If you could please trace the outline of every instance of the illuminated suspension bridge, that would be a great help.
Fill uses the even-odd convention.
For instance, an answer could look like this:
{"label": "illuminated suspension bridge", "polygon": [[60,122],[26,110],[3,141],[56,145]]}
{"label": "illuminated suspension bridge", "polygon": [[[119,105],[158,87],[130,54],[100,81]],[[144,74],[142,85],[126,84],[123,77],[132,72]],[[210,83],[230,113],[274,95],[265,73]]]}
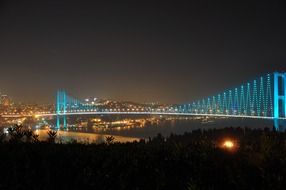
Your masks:
{"label": "illuminated suspension bridge", "polygon": [[155,115],[176,115],[205,116],[228,117],[246,118],[267,119],[273,119],[275,127],[279,128],[279,122],[286,119],[286,73],[280,73],[276,72],[274,73],[265,75],[248,82],[242,84],[234,88],[228,89],[218,94],[201,99],[191,103],[179,105],[172,105],[165,109],[154,109],[148,108],[135,111],[129,111],[100,109],[95,105],[84,102],[70,96],[63,90],[58,91],[57,94],[56,113],[51,115],[57,115],[57,127],[64,126],[62,127],[67,127],[66,119],[67,115],[81,115],[94,114],[103,115],[107,114],[112,115],[112,114]]}

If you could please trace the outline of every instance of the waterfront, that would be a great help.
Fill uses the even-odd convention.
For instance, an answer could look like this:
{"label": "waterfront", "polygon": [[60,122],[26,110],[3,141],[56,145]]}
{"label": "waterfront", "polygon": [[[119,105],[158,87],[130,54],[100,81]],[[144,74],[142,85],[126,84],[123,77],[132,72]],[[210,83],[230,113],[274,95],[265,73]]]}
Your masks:
{"label": "waterfront", "polygon": [[[216,117],[174,116],[134,116],[119,115],[115,116],[71,116],[67,117],[67,128],[61,128],[58,133],[58,141],[70,142],[73,139],[82,142],[103,142],[107,136],[111,136],[115,137],[115,141],[122,142],[131,142],[135,140],[151,138],[159,134],[161,134],[166,137],[170,136],[172,134],[183,134],[198,129],[206,130],[215,128],[234,127],[264,128],[267,127],[272,129],[273,123],[271,120],[248,119],[242,118],[222,118]],[[2,119],[1,127],[5,131],[10,126],[14,124],[21,124],[32,129],[40,135],[40,139],[43,140],[47,137],[47,130],[51,129],[55,130],[56,118],[54,117],[40,118],[22,117],[24,118]]]}
{"label": "waterfront", "polygon": [[[164,117],[160,116],[132,117],[121,116],[111,117],[93,117],[70,117],[67,119],[68,123],[68,128],[62,130],[73,134],[67,136],[73,136],[73,138],[81,140],[84,134],[90,137],[93,142],[95,137],[115,136],[120,142],[132,141],[135,139],[147,139],[155,136],[159,133],[166,137],[172,134],[183,134],[186,132],[190,132],[197,129],[207,130],[209,129],[229,127],[236,127],[263,128],[267,127],[272,129],[273,124],[271,120],[244,119],[224,118],[193,117]],[[45,122],[53,124],[55,121],[53,119],[45,121]]]}
{"label": "waterfront", "polygon": [[[80,143],[100,143],[105,142],[105,140],[109,135],[100,134],[90,133],[77,132],[69,131],[58,131],[57,133],[57,137],[56,142],[61,143],[71,143],[75,140]],[[137,138],[128,137],[118,136],[113,136],[114,138],[114,142],[119,142],[124,143],[129,142],[138,141],[141,139]],[[42,129],[38,130],[35,130],[35,132],[38,136],[39,134],[39,140],[42,141],[46,141],[48,137],[48,130]]]}

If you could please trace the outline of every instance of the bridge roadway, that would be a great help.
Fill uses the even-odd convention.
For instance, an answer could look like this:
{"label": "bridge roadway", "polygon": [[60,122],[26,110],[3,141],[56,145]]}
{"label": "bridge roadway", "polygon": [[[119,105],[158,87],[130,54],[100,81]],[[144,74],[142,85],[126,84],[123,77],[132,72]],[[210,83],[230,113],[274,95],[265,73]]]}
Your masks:
{"label": "bridge roadway", "polygon": [[[188,113],[184,113],[164,112],[67,112],[65,113],[61,113],[59,114],[55,113],[45,114],[25,115],[1,115],[1,117],[6,118],[12,118],[31,117],[50,117],[57,116],[57,115],[61,116],[86,115],[160,115],[179,116],[192,116],[209,117],[213,117],[232,118],[237,118],[256,119],[267,119],[272,120],[276,118],[272,117],[258,116],[236,115],[216,114],[206,114]],[[280,116],[279,120],[286,120],[286,118]]]}

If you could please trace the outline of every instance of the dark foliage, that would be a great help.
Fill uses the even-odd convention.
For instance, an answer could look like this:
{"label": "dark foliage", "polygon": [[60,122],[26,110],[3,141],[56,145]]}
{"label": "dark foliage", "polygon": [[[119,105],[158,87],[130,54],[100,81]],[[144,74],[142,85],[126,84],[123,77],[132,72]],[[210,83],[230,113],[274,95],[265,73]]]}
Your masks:
{"label": "dark foliage", "polygon": [[[38,139],[39,136],[35,134],[32,130],[21,125],[15,125],[12,127],[8,128],[8,139],[10,143],[20,143],[24,142],[29,143],[36,142],[40,141]],[[2,137],[1,142],[4,142],[6,138],[5,134],[2,134]]]}
{"label": "dark foliage", "polygon": [[57,135],[57,131],[49,130],[47,134],[48,134],[48,140],[46,140],[50,143],[55,143],[55,142]]}
{"label": "dark foliage", "polygon": [[106,144],[110,145],[111,144],[114,142],[115,138],[112,136],[107,136],[106,139]]}
{"label": "dark foliage", "polygon": [[[58,144],[45,142],[23,143],[14,143],[15,141],[0,143],[0,170],[1,176],[0,189],[104,189],[126,189],[130,190],[137,189],[146,189],[150,190],[157,189],[245,189],[285,189],[286,185],[286,133],[267,130],[252,130],[245,128],[227,128],[222,130],[199,130],[181,135],[175,135],[165,138],[160,135],[146,142],[142,140],[138,142],[122,144],[113,142],[108,143],[87,145],[75,143],[65,144]],[[239,145],[237,152],[231,152],[219,147],[219,142],[226,137],[236,139]]]}

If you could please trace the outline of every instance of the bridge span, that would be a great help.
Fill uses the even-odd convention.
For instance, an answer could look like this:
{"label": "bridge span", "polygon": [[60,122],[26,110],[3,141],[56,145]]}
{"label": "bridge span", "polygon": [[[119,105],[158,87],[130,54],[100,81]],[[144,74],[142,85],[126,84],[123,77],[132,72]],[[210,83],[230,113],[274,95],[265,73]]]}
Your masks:
{"label": "bridge span", "polygon": [[[255,119],[260,119],[273,120],[274,118],[275,117],[259,116],[237,115],[214,114],[192,113],[184,113],[164,112],[69,112],[65,113],[48,113],[44,114],[24,115],[17,115],[19,114],[13,115],[1,115],[1,117],[6,118],[14,118],[31,117],[40,118],[47,117],[66,116],[85,115],[150,115],[169,116],[188,116],[207,117],[212,117],[231,118],[236,118]],[[286,120],[286,118],[280,116],[279,120]]]}
{"label": "bridge span", "polygon": [[[56,114],[58,113],[48,114],[43,114],[33,115],[36,117],[41,117],[60,116],[64,116],[83,115],[153,115],[172,116],[189,116],[208,117],[215,117],[234,118],[239,118],[258,119],[274,119],[274,117],[261,116],[257,116],[237,115],[233,115],[217,114],[213,114],[193,113],[184,113],[164,112],[69,112],[67,113],[62,113]],[[281,120],[286,120],[286,118],[280,117],[282,118],[277,118]]]}
{"label": "bridge span", "polygon": [[57,115],[57,127],[60,127],[62,120],[63,122],[63,126],[66,127],[66,117],[69,115],[116,115],[120,114],[131,115],[170,115],[193,116],[221,117],[230,118],[241,118],[264,119],[272,119],[277,130],[279,129],[280,121],[285,120],[286,116],[286,73],[281,73],[275,72],[264,75],[243,83],[237,86],[193,102],[183,104],[171,105],[164,110],[156,109],[145,109],[139,112],[131,111],[132,112],[120,111],[107,111],[96,106],[82,101],[67,94],[65,90],[60,90],[57,92],[56,105],[56,113],[49,116]]}

